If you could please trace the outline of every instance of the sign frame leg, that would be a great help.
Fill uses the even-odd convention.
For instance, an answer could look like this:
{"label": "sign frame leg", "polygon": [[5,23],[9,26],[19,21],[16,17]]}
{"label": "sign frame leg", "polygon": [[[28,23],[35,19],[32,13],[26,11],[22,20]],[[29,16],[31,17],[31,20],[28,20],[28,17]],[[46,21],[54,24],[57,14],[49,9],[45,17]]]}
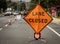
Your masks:
{"label": "sign frame leg", "polygon": [[41,33],[34,33],[34,36],[35,40],[41,39]]}

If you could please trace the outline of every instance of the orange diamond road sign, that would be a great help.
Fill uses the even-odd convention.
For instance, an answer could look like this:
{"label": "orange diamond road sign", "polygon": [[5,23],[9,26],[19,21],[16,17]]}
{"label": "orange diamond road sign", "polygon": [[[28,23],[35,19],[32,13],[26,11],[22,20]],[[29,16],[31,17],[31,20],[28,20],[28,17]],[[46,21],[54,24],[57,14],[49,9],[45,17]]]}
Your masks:
{"label": "orange diamond road sign", "polygon": [[31,12],[24,17],[24,19],[33,29],[36,33],[38,33],[42,31],[44,27],[45,27],[52,21],[52,17],[50,15],[49,16],[47,12],[45,12],[45,10],[38,4]]}

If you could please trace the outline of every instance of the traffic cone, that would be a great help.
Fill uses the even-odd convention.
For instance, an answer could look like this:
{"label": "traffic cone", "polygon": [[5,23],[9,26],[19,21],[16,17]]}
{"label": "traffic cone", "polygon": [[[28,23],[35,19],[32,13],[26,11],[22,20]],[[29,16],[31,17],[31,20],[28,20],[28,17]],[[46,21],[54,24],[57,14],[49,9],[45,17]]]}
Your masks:
{"label": "traffic cone", "polygon": [[12,24],[10,19],[8,22],[8,25],[11,25]]}
{"label": "traffic cone", "polygon": [[16,21],[16,17],[15,16],[14,21]]}

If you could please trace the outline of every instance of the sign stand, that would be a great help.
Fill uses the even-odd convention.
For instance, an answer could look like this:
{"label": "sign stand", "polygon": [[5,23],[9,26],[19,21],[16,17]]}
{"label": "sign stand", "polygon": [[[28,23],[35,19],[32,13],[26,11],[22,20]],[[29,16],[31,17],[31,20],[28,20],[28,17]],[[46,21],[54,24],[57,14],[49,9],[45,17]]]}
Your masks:
{"label": "sign stand", "polygon": [[44,42],[47,42],[45,38],[41,38],[41,33],[34,33],[34,39],[36,40],[40,40]]}
{"label": "sign stand", "polygon": [[37,40],[41,38],[41,33],[34,33],[34,37],[36,41]]}

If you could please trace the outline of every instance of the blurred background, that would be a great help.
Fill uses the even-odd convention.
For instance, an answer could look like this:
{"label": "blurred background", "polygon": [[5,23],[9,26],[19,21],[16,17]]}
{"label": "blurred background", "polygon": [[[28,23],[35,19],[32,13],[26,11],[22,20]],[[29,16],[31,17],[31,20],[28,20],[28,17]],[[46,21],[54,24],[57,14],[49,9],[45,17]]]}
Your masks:
{"label": "blurred background", "polygon": [[[33,9],[36,4],[40,4],[45,10],[51,14],[53,15],[50,16],[59,17],[60,17],[60,0],[0,0],[0,14],[5,12],[8,11],[15,12],[13,11],[18,11],[20,13],[24,13],[26,10],[26,12]],[[54,12],[55,13],[53,13],[53,12]]]}

